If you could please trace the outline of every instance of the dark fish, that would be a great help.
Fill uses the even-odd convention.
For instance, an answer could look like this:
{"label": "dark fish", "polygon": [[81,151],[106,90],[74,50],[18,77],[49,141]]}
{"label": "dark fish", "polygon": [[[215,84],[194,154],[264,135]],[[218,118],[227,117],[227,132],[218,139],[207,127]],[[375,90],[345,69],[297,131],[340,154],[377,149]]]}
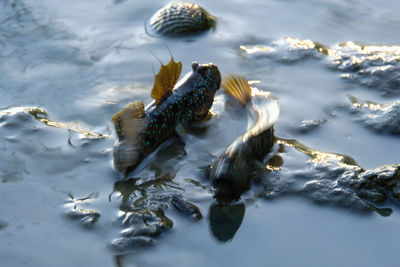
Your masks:
{"label": "dark fish", "polygon": [[248,116],[248,127],[246,132],[227,147],[221,156],[217,159],[212,168],[210,175],[213,185],[217,189],[216,193],[217,199],[226,197],[233,200],[238,198],[242,192],[248,189],[250,183],[251,177],[258,175],[258,173],[264,171],[265,167],[262,163],[263,159],[270,150],[274,143],[273,125],[277,120],[279,116],[279,105],[277,100],[270,97],[268,92],[261,91],[250,87],[246,79],[238,76],[231,76],[226,79],[223,84],[224,91],[237,103],[242,107],[246,109]]}
{"label": "dark fish", "polygon": [[114,146],[114,165],[116,169],[125,175],[136,167],[146,156],[152,152],[162,143],[174,134],[176,125],[179,123],[184,126],[188,126],[192,121],[200,121],[206,117],[214,99],[215,92],[219,89],[221,81],[221,76],[217,66],[213,64],[199,64],[195,61],[192,65],[192,72],[189,73],[177,84],[180,74],[182,65],[180,62],[176,63],[172,58],[169,64],[162,66],[159,73],[155,76],[155,80],[151,95],[155,100],[145,108],[143,103],[139,101],[133,102],[112,117],[112,119],[118,135],[118,139]]}
{"label": "dark fish", "polygon": [[200,33],[215,27],[216,19],[203,8],[195,3],[180,1],[172,2],[156,12],[150,19],[149,26],[153,31],[159,34],[172,37],[196,34]]}

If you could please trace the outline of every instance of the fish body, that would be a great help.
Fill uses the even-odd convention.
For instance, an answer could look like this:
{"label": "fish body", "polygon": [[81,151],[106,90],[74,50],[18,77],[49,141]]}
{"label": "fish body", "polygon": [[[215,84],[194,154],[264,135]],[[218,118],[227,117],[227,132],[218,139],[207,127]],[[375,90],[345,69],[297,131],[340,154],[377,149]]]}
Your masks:
{"label": "fish body", "polygon": [[173,60],[167,65],[162,67],[159,74],[156,75],[155,85],[152,91],[152,96],[156,99],[145,108],[142,102],[138,101],[132,103],[116,114],[112,118],[118,135],[118,139],[114,146],[114,165],[117,170],[124,174],[126,174],[132,170],[148,155],[175,133],[175,128],[179,123],[183,126],[188,126],[191,122],[201,120],[207,115],[208,111],[212,105],[215,93],[219,89],[221,82],[221,76],[217,66],[213,64],[199,64],[195,61],[192,65],[192,71],[189,73],[174,87],[176,81],[170,81],[170,79],[177,80],[179,76],[174,78],[175,73],[170,73],[166,68],[175,68],[177,65],[170,65]]}
{"label": "fish body", "polygon": [[265,156],[268,154],[274,143],[273,125],[277,120],[279,116],[279,105],[277,100],[270,97],[268,92],[261,91],[250,87],[246,79],[238,76],[233,76],[226,79],[223,85],[225,92],[236,102],[245,109],[248,117],[248,124],[247,131],[226,148],[222,155],[217,159],[212,168],[210,176],[213,185],[216,189],[216,193],[217,197],[232,199],[237,199],[243,191],[247,190],[249,186],[251,178],[261,171],[265,168],[262,162]]}

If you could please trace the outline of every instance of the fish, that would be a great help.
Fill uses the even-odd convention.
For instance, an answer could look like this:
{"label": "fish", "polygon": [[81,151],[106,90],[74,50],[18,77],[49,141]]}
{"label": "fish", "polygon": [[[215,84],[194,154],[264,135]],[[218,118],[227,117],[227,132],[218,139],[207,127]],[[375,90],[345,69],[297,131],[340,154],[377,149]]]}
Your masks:
{"label": "fish", "polygon": [[248,189],[252,178],[265,172],[265,168],[263,160],[273,146],[275,140],[273,126],[278,119],[280,110],[279,104],[277,99],[270,96],[270,92],[263,91],[250,87],[249,83],[244,77],[236,75],[226,77],[222,85],[224,92],[236,105],[245,110],[248,118],[248,124],[246,132],[233,141],[217,159],[211,167],[209,177],[213,186],[216,190],[215,195],[221,202],[237,200],[243,192]]}
{"label": "fish", "polygon": [[175,133],[178,125],[185,127],[190,126],[192,122],[201,121],[206,118],[212,105],[216,91],[220,88],[221,82],[221,74],[217,66],[211,63],[207,64],[192,63],[192,71],[187,74],[178,82],[182,67],[182,62],[175,62],[173,56],[167,65],[162,65],[159,72],[155,75],[155,79],[153,87],[151,91],[151,95],[154,100],[145,108],[143,102],[136,101],[129,104],[111,118],[114,125],[118,138],[115,143],[113,151],[114,161],[113,159],[114,168],[125,176],[136,168],[143,159],[152,152]]}

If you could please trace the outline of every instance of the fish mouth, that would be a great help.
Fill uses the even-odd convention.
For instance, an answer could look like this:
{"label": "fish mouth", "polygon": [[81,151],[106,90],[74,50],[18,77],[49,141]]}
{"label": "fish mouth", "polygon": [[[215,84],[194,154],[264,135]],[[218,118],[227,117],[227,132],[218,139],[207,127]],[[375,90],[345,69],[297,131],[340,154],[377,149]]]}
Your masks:
{"label": "fish mouth", "polygon": [[200,121],[204,119],[208,113],[209,108],[205,105],[203,105],[200,111],[195,113],[195,119],[196,121]]}

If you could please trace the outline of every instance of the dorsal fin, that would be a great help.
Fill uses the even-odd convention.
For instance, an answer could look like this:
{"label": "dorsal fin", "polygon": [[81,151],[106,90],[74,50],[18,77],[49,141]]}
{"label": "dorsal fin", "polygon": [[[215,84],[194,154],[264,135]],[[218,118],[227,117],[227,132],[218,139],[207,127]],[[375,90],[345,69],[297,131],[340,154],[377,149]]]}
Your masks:
{"label": "dorsal fin", "polygon": [[155,75],[155,79],[153,87],[151,92],[151,96],[155,101],[157,106],[161,100],[168,94],[172,91],[180,76],[182,68],[182,62],[175,62],[172,56],[170,62],[166,65],[161,65],[159,72]]}
{"label": "dorsal fin", "polygon": [[251,91],[252,91],[249,85],[247,80],[243,77],[236,75],[233,75],[226,77],[223,82],[222,86],[224,89],[224,93],[226,93],[231,96],[242,105],[245,106],[247,102],[251,99]]}
{"label": "dorsal fin", "polygon": [[112,120],[119,138],[127,138],[125,139],[135,138],[139,129],[143,126],[145,111],[143,102],[139,101],[134,101],[136,102],[131,103],[125,107],[120,111],[113,116]]}

